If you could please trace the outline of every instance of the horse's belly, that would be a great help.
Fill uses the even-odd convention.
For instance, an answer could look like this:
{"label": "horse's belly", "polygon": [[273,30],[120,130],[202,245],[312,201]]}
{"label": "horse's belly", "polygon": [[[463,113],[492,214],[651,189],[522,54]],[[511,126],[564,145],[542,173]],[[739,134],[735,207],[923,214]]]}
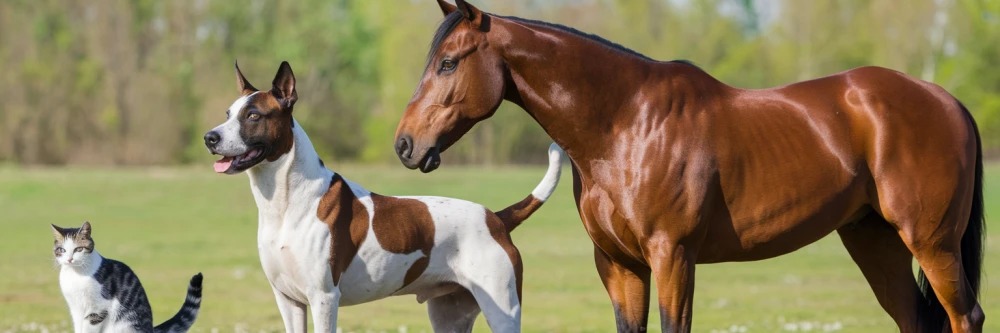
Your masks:
{"label": "horse's belly", "polygon": [[699,255],[698,263],[738,261],[751,261],[772,258],[792,252],[819,240],[844,225],[857,221],[871,211],[868,206],[855,200],[843,200],[826,203],[826,205],[793,207],[783,214],[772,216],[767,219],[747,218],[737,215],[728,220],[718,221],[711,226]]}

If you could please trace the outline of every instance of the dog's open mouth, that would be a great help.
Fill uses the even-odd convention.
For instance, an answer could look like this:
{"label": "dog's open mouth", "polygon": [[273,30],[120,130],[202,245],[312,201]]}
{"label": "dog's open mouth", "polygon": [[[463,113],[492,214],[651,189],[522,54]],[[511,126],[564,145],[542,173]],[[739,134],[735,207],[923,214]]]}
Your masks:
{"label": "dog's open mouth", "polygon": [[254,147],[242,155],[232,156],[225,156],[214,163],[214,170],[218,173],[235,174],[246,170],[261,162],[264,158],[263,148],[259,147]]}

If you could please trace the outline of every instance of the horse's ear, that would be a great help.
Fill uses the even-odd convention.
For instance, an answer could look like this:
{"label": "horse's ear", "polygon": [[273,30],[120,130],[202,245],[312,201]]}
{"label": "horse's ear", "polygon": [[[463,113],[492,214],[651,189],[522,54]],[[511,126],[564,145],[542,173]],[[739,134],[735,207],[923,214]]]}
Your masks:
{"label": "horse's ear", "polygon": [[297,99],[297,92],[295,88],[295,78],[291,68],[287,61],[283,61],[280,66],[272,83],[273,87],[272,88],[271,93],[285,109],[292,107]]}
{"label": "horse's ear", "polygon": [[439,5],[444,15],[446,16],[450,14],[458,9],[455,5],[449,3],[444,0],[436,0]]}
{"label": "horse's ear", "polygon": [[238,60],[235,63],[235,68],[237,79],[238,89],[242,95],[247,95],[253,92],[257,92],[257,89],[251,85],[241,72],[238,66]]}
{"label": "horse's ear", "polygon": [[457,9],[460,11],[473,28],[483,31],[489,31],[489,18],[485,16],[483,12],[474,6],[468,3],[464,0],[456,0]]}

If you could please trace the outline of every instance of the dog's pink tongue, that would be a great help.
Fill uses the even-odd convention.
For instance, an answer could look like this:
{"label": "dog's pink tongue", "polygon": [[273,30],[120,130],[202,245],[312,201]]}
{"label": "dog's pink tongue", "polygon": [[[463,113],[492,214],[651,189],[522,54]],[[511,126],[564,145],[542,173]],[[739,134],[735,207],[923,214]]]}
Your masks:
{"label": "dog's pink tongue", "polygon": [[214,170],[218,173],[223,173],[227,171],[230,167],[232,163],[233,157],[223,157],[223,158],[219,160],[214,163]]}

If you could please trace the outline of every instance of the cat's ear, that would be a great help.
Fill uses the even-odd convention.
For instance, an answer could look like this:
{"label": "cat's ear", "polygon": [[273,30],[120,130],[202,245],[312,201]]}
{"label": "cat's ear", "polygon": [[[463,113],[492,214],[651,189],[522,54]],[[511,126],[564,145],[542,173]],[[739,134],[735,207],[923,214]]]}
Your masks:
{"label": "cat's ear", "polygon": [[91,237],[91,232],[92,230],[89,221],[85,221],[81,227],[79,231],[81,235],[86,237],[89,238]]}
{"label": "cat's ear", "polygon": [[63,229],[53,224],[50,224],[52,229],[53,235],[55,239],[55,240],[59,241],[63,240],[64,236],[64,232]]}

